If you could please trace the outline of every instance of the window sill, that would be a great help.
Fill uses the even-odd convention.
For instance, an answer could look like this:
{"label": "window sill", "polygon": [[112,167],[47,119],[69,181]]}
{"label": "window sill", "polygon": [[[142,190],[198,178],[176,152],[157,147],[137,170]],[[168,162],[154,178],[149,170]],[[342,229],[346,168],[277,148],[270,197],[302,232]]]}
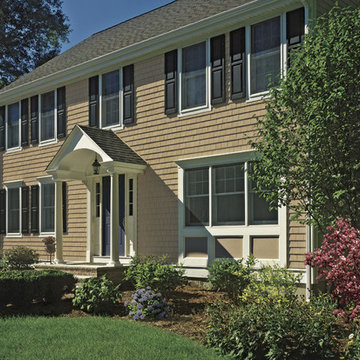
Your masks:
{"label": "window sill", "polygon": [[43,233],[41,232],[38,237],[44,237],[51,236],[55,236],[55,232],[45,232]]}
{"label": "window sill", "polygon": [[7,236],[5,237],[10,238],[22,238],[22,234],[20,233],[9,233],[5,235]]}
{"label": "window sill", "polygon": [[56,139],[52,139],[41,141],[40,141],[38,146],[41,146],[39,147],[43,146],[57,144],[58,140],[55,138]]}
{"label": "window sill", "polygon": [[121,130],[125,127],[123,125],[115,124],[113,125],[108,126],[99,128],[103,130],[108,130],[117,131]]}
{"label": "window sill", "polygon": [[207,106],[205,107],[195,108],[181,111],[180,113],[179,111],[178,117],[183,117],[192,115],[199,114],[212,111],[211,110],[211,106]]}
{"label": "window sill", "polygon": [[14,148],[9,148],[6,150],[6,154],[16,153],[22,150],[22,147],[16,147]]}

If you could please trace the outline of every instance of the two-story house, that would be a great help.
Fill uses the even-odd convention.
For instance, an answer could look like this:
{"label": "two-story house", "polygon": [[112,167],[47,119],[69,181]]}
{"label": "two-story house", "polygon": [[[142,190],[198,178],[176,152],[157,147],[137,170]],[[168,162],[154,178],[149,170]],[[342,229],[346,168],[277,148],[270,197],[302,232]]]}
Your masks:
{"label": "two-story house", "polygon": [[[131,256],[138,254],[168,255],[172,261],[184,263],[190,276],[204,276],[206,266],[218,257],[242,258],[252,254],[262,263],[276,263],[304,273],[303,259],[306,248],[305,225],[289,220],[289,212],[285,207],[272,212],[263,198],[256,192],[248,175],[251,170],[251,161],[256,155],[248,143],[256,137],[256,117],[264,115],[264,101],[270,85],[276,85],[280,77],[285,75],[289,50],[302,42],[309,20],[333,6],[331,0],[177,0],[169,4],[95,34],[4,88],[0,92],[0,231],[3,250],[21,244],[33,248],[45,258],[42,239],[50,234],[56,237],[56,262],[63,263],[81,262],[112,265],[127,264]],[[347,0],[347,5],[355,4],[355,0]]]}

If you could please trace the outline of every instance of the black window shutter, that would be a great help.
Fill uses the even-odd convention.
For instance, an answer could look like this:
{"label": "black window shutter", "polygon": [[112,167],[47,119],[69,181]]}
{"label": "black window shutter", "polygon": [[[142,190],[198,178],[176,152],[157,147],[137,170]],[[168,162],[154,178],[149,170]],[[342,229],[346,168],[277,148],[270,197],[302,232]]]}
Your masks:
{"label": "black window shutter", "polygon": [[22,222],[22,233],[24,234],[28,234],[29,232],[29,187],[24,185],[21,189],[21,193],[22,213],[22,218],[21,216]]}
{"label": "black window shutter", "polygon": [[89,78],[89,126],[92,127],[99,127],[99,79],[98,75],[93,77]]}
{"label": "black window shutter", "polygon": [[211,103],[216,104],[225,102],[225,35],[221,35],[211,39],[211,92]]}
{"label": "black window shutter", "polygon": [[129,124],[134,123],[134,65],[132,64],[123,68],[123,120],[124,124]]}
{"label": "black window shutter", "polygon": [[304,34],[305,28],[305,12],[303,7],[289,12],[286,15],[287,38],[288,54],[294,48],[300,45],[303,41]]}
{"label": "black window shutter", "polygon": [[165,114],[175,113],[178,111],[177,86],[177,49],[169,52],[165,53]]}
{"label": "black window shutter", "polygon": [[36,145],[39,141],[39,118],[38,99],[38,95],[31,97],[31,143]]}
{"label": "black window shutter", "polygon": [[230,34],[230,55],[231,77],[231,99],[237,99],[245,97],[245,59],[245,27],[232,31]]}
{"label": "black window shutter", "polygon": [[0,234],[6,234],[6,191],[5,189],[1,189],[0,192]]}
{"label": "black window shutter", "polygon": [[28,103],[28,99],[23,99],[21,102],[21,145],[26,147],[29,143],[28,135],[29,135],[28,131],[29,127],[29,114]]}
{"label": "black window shutter", "polygon": [[66,182],[62,182],[62,206],[63,224],[63,233],[66,233],[67,231],[67,192],[67,184]]}
{"label": "black window shutter", "polygon": [[35,234],[39,233],[39,185],[35,185],[31,186],[31,233]]}
{"label": "black window shutter", "polygon": [[58,138],[62,138],[66,137],[66,106],[65,85],[64,87],[58,88],[57,91],[57,136]]}
{"label": "black window shutter", "polygon": [[5,106],[1,106],[3,107],[0,107],[0,151],[6,150],[5,149]]}

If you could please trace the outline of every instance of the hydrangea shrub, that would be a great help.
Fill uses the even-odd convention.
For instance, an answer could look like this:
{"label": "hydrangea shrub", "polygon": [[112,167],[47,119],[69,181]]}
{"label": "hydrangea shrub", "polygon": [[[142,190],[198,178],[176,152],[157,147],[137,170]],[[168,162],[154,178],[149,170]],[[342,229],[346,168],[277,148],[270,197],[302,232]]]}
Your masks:
{"label": "hydrangea shrub", "polygon": [[129,312],[129,316],[135,320],[154,319],[162,319],[168,317],[169,307],[168,303],[164,300],[161,293],[155,293],[148,285],[148,287],[136,290],[132,296],[132,301],[125,301],[125,306]]}
{"label": "hydrangea shrub", "polygon": [[340,218],[335,225],[327,228],[328,232],[324,237],[320,248],[306,254],[305,265],[309,265],[313,267],[317,267],[319,274],[316,279],[325,279],[332,292],[333,297],[337,302],[340,307],[336,310],[336,314],[349,316],[349,319],[354,319],[360,317],[360,231],[350,225],[350,219],[345,220]]}

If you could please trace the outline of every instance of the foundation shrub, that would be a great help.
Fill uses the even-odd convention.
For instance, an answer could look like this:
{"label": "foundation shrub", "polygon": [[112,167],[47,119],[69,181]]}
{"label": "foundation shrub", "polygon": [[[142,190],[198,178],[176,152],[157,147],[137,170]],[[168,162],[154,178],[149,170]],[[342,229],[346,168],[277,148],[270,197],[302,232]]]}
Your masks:
{"label": "foundation shrub", "polygon": [[143,257],[133,257],[132,260],[131,265],[126,272],[125,279],[131,282],[136,289],[140,289],[148,287],[148,286],[155,291],[160,292],[165,295],[167,295],[176,289],[176,287],[185,285],[187,281],[184,275],[185,271],[181,266],[176,268],[172,265],[167,263],[167,259],[166,256],[161,257],[149,256]]}
{"label": "foundation shrub", "polygon": [[132,300],[125,302],[125,306],[129,312],[129,316],[136,320],[153,319],[157,320],[168,317],[169,307],[167,302],[163,298],[161,293],[155,293],[149,286],[146,288],[139,289],[134,292],[132,296]]}
{"label": "foundation shrub", "polygon": [[251,268],[255,264],[255,260],[253,257],[249,257],[244,263],[244,259],[237,260],[231,259],[216,259],[211,266],[208,267],[208,280],[212,285],[214,289],[226,292],[230,298],[237,299],[248,285],[254,277]]}
{"label": "foundation shrub", "polygon": [[86,312],[93,313],[108,313],[112,311],[113,307],[122,296],[120,289],[120,285],[115,286],[111,280],[107,279],[105,275],[98,278],[95,277],[83,280],[81,286],[76,289],[74,294],[73,305],[78,308]]}
{"label": "foundation shrub", "polygon": [[215,348],[223,355],[230,355],[233,359],[246,360],[261,360],[265,359],[272,360],[298,360],[303,359],[312,360],[339,359],[340,353],[339,339],[344,336],[344,329],[337,324],[333,311],[335,305],[329,296],[321,295],[309,303],[294,298],[290,300],[283,295],[282,299],[276,295],[275,301],[255,302],[227,305],[217,304],[208,308],[209,322],[209,330],[207,338],[208,345]]}
{"label": "foundation shrub", "polygon": [[12,270],[26,270],[34,268],[32,265],[38,262],[39,256],[35,251],[27,247],[23,246],[18,246],[13,248],[12,248],[5,251],[4,262],[5,267]]}
{"label": "foundation shrub", "polygon": [[64,294],[73,290],[76,282],[73,275],[59,271],[53,270],[34,271],[24,270],[11,270],[0,272],[0,304],[4,305],[8,304],[12,304],[20,306],[28,304],[34,300],[50,303],[60,300]]}

